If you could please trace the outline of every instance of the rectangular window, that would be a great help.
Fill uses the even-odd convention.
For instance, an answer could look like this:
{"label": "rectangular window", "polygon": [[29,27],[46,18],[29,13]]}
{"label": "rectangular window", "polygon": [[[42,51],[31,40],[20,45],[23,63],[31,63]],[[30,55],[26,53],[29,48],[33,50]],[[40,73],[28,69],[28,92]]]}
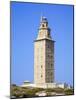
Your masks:
{"label": "rectangular window", "polygon": [[43,67],[41,64],[41,69]]}

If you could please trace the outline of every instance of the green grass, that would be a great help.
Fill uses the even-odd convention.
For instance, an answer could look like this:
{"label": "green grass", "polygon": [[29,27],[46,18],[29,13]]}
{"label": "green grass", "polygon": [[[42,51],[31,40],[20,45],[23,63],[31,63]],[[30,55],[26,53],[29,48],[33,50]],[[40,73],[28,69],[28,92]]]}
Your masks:
{"label": "green grass", "polygon": [[12,85],[11,88],[11,99],[13,95],[14,96],[17,98],[23,97],[21,98],[28,97],[36,97],[36,93],[40,91],[45,91],[47,95],[47,96],[51,96],[53,92],[54,93],[61,93],[67,95],[73,95],[74,93],[74,89],[70,89],[66,88],[65,89],[59,88],[49,88],[45,89],[41,88],[31,88],[23,87],[25,88],[21,87],[15,85]]}

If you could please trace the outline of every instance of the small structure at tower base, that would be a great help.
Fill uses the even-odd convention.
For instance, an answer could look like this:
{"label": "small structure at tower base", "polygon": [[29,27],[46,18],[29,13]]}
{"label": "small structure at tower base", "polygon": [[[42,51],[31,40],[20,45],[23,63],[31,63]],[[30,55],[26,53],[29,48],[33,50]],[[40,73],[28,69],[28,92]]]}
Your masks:
{"label": "small structure at tower base", "polygon": [[37,84],[32,83],[28,82],[25,81],[21,86],[22,87],[37,88],[68,88],[68,85],[65,83],[49,83]]}
{"label": "small structure at tower base", "polygon": [[59,83],[43,83],[45,84],[40,84],[36,85],[36,87],[41,88],[66,88],[68,85],[64,83],[65,84]]}

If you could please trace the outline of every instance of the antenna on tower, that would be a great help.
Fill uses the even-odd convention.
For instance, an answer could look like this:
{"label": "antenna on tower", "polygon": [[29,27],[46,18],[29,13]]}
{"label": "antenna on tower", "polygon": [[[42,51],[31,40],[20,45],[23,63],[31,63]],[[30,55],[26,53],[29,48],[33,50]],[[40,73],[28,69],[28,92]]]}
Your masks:
{"label": "antenna on tower", "polygon": [[40,21],[42,21],[43,17],[42,13],[41,12],[41,17]]}

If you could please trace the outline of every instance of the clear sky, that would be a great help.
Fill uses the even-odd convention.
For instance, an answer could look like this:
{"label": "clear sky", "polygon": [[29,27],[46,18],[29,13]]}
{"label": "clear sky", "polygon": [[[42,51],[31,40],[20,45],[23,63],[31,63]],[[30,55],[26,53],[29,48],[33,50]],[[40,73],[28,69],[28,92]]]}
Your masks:
{"label": "clear sky", "polygon": [[52,39],[56,41],[55,44],[55,55],[54,53],[55,61],[55,82],[63,83],[65,82],[69,84],[73,85],[73,6],[71,5],[64,5],[46,4],[29,3],[15,2],[11,2],[11,82],[16,84],[19,85],[23,83],[23,81],[28,80],[32,82],[33,82],[34,78],[34,40],[36,39],[38,32],[39,25],[40,23],[40,19],[42,15],[48,18],[49,27],[51,28],[51,31]]}

